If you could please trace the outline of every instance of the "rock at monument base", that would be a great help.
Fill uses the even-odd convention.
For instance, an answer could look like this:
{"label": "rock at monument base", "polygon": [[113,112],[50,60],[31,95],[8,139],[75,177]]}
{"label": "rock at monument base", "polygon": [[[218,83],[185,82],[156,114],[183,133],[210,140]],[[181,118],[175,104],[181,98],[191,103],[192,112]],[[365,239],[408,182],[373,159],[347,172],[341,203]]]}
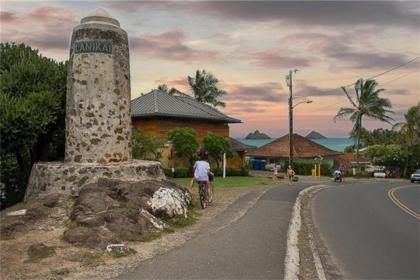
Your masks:
{"label": "rock at monument base", "polygon": [[191,203],[192,199],[190,194],[180,189],[172,188],[163,188],[161,187],[154,193],[151,199],[151,207],[154,214],[160,217],[167,217],[171,218],[181,215],[187,218],[188,205]]}
{"label": "rock at monument base", "polygon": [[[119,243],[125,241],[143,241],[146,234],[159,230],[163,230],[167,225],[154,215],[156,211],[163,217],[173,217],[177,215],[186,215],[188,206],[191,202],[191,196],[189,192],[169,181],[163,180],[148,180],[137,182],[132,182],[110,179],[100,179],[97,183],[88,184],[81,188],[70,215],[70,219],[76,227],[66,230],[63,235],[64,239],[72,244],[93,248],[97,247],[104,248],[111,243]],[[153,197],[159,197],[159,208],[154,212],[152,201]],[[146,203],[148,211],[142,207]]]}
{"label": "rock at monument base", "polygon": [[166,179],[159,162],[136,160],[126,162],[111,164],[83,163],[53,162],[40,162],[33,165],[25,196],[25,201],[29,198],[33,197],[41,193],[56,193],[78,195],[79,189],[83,186],[91,183],[95,183],[101,178],[118,179],[128,181],[138,181],[151,179],[160,180]]}

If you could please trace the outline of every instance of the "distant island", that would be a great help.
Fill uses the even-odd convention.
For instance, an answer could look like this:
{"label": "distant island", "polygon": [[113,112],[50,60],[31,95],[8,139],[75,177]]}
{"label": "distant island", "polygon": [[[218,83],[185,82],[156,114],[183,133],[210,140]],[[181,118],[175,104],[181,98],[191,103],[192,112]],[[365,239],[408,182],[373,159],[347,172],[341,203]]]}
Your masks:
{"label": "distant island", "polygon": [[314,131],[311,131],[307,136],[306,134],[306,138],[311,139],[326,139],[328,138],[324,136],[318,132]]}
{"label": "distant island", "polygon": [[267,135],[267,134],[259,132],[259,130],[257,130],[252,133],[252,132],[247,135],[245,139],[251,140],[262,139],[270,139],[272,138]]}

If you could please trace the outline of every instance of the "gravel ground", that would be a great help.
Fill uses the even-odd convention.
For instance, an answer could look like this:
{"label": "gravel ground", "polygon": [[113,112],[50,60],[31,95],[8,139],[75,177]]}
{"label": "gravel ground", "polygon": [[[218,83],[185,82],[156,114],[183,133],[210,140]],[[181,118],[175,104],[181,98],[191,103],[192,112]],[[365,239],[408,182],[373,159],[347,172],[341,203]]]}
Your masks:
{"label": "gravel ground", "polygon": [[[218,189],[215,193],[214,203],[204,210],[199,210],[200,218],[198,222],[191,226],[180,229],[173,233],[164,235],[160,238],[150,242],[128,243],[127,245],[138,252],[134,255],[117,259],[111,259],[107,260],[102,264],[96,267],[91,267],[88,269],[81,269],[63,278],[64,279],[111,279],[116,277],[123,272],[132,270],[141,262],[180,246],[200,232],[201,230],[205,230],[208,225],[212,221],[239,197],[257,189],[266,189],[265,185],[258,187],[245,189],[241,188],[230,188]],[[197,195],[196,190],[194,195]]]}

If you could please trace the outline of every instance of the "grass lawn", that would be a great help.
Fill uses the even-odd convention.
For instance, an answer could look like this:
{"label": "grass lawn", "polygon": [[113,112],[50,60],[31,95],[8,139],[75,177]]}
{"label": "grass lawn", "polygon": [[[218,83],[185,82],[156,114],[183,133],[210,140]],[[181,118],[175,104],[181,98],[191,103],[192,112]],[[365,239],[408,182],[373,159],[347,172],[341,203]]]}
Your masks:
{"label": "grass lawn", "polygon": [[[244,188],[257,186],[260,185],[275,185],[279,183],[279,181],[275,181],[270,178],[261,177],[241,176],[232,176],[224,178],[220,177],[215,177],[214,181],[212,182],[215,189],[230,187],[244,187]],[[192,178],[170,178],[178,184],[185,187],[189,187]]]}

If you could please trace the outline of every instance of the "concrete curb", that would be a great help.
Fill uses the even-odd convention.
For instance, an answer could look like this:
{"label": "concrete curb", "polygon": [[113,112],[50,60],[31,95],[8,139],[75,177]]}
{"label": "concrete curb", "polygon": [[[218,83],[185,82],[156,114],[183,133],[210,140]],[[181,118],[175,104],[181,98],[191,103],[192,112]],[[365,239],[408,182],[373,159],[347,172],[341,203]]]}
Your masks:
{"label": "concrete curb", "polygon": [[315,185],[304,189],[305,190],[300,191],[294,204],[287,234],[286,253],[284,264],[285,268],[284,279],[287,280],[298,280],[300,260],[298,244],[298,237],[301,226],[302,219],[301,218],[301,198],[306,194],[327,186],[325,185]]}

